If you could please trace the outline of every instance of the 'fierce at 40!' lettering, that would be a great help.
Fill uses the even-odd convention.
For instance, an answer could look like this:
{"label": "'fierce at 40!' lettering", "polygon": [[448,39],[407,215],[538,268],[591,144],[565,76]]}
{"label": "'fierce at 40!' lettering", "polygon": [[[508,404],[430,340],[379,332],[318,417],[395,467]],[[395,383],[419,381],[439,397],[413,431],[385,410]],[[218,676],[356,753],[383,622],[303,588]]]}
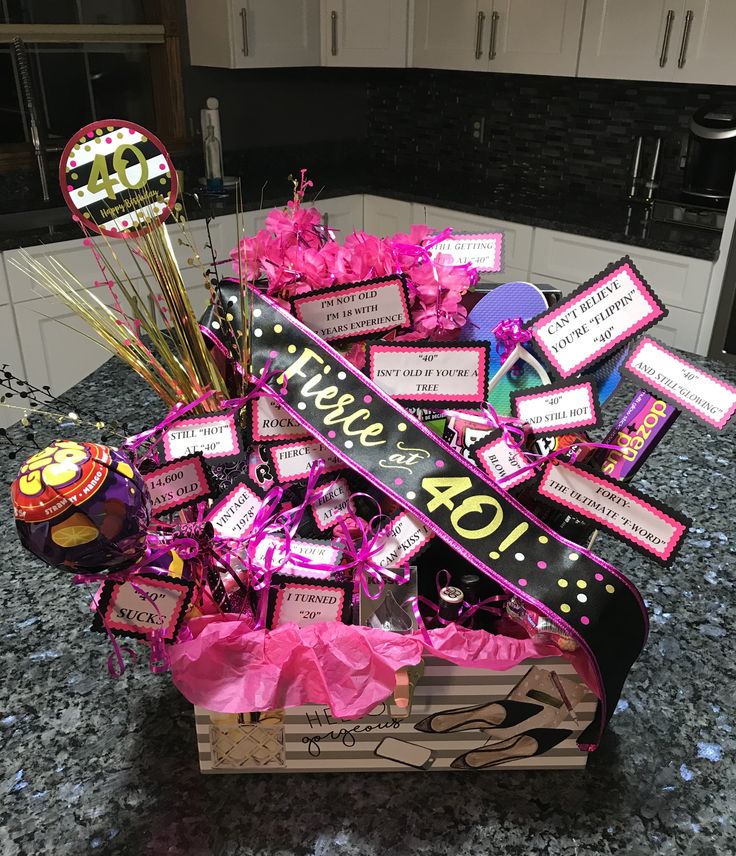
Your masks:
{"label": "'fierce at 40!' lettering", "polygon": [[[288,415],[307,429],[325,448],[401,506],[416,523],[444,541],[479,570],[564,629],[581,647],[599,684],[602,703],[596,720],[581,737],[581,745],[596,744],[603,725],[613,709],[628,671],[643,646],[647,628],[646,612],[636,589],[614,568],[578,547],[561,540],[476,467],[458,454],[306,327],[259,293],[253,292],[253,373],[272,372],[270,386]],[[401,469],[381,467],[381,461],[394,461],[401,455]],[[583,600],[573,594],[585,590]]]}

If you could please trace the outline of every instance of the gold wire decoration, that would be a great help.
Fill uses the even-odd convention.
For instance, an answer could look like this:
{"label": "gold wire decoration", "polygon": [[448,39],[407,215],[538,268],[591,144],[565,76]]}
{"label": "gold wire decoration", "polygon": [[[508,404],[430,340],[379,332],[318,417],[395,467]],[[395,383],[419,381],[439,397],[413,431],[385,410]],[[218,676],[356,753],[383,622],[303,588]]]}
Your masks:
{"label": "gold wire decoration", "polygon": [[[138,232],[121,240],[102,235],[102,243],[85,242],[95,254],[103,279],[92,287],[81,281],[52,255],[41,261],[24,251],[10,262],[82,318],[110,352],[118,356],[142,377],[169,407],[178,402],[192,401],[207,392],[216,393],[200,405],[203,412],[217,409],[220,400],[228,397],[228,389],[206,344],[176,260],[166,227],[154,218],[142,222]],[[237,347],[236,356],[244,370],[241,383],[241,393],[245,392],[250,361],[248,328],[248,291],[239,261],[240,301],[244,330],[232,330]],[[179,243],[192,249],[194,267],[198,267],[213,304],[219,306],[215,291],[192,240],[182,206],[178,203],[175,224],[181,235]],[[239,245],[242,201],[239,183],[236,192],[236,217]],[[106,286],[113,298],[113,306],[106,306],[96,292]],[[158,314],[163,315],[164,329],[159,328]]]}

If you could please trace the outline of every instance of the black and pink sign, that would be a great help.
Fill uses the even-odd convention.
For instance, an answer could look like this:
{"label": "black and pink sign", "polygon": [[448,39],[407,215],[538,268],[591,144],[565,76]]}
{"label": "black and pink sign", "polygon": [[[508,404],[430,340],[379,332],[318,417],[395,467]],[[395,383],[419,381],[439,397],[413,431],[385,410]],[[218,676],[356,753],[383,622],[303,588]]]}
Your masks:
{"label": "black and pink sign", "polygon": [[368,361],[370,378],[396,400],[417,405],[431,406],[439,403],[461,405],[465,408],[482,407],[485,402],[488,384],[488,367],[490,363],[490,345],[486,342],[471,342],[443,344],[422,342],[392,343],[375,342],[368,345]]}
{"label": "black and pink sign", "polygon": [[622,487],[620,483],[563,462],[547,464],[538,488],[539,493],[545,498],[565,507],[574,513],[594,521],[618,537],[666,565],[670,564],[688,529],[689,523],[686,518],[667,509],[629,488]]}
{"label": "black and pink sign", "polygon": [[152,509],[154,516],[184,508],[202,500],[210,498],[213,492],[201,453],[177,460],[164,466],[143,474],[143,478],[152,500]]}
{"label": "black and pink sign", "polygon": [[534,340],[548,363],[561,378],[568,378],[596,362],[663,318],[668,312],[627,256],[611,265],[555,307],[532,321],[530,326]]}
{"label": "black and pink sign", "polygon": [[567,433],[573,430],[592,427],[599,423],[600,414],[594,389],[591,381],[571,381],[535,388],[521,390],[510,393],[513,414],[520,420],[529,425],[535,435],[544,436]]}
{"label": "black and pink sign", "polygon": [[676,355],[654,340],[644,337],[623,365],[624,369],[633,377],[655,392],[660,394],[675,406],[684,409],[713,428],[723,429],[736,412],[736,388]]}
{"label": "black and pink sign", "polygon": [[354,284],[336,286],[292,298],[292,313],[326,341],[344,341],[361,339],[393,330],[409,329],[412,323],[407,285],[404,275],[396,275]]}

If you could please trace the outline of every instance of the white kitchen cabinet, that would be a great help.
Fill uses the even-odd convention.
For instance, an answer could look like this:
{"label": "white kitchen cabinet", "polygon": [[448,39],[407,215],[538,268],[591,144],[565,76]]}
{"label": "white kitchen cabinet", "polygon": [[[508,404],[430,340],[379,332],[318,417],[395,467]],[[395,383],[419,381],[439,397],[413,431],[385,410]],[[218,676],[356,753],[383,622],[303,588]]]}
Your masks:
{"label": "white kitchen cabinet", "polygon": [[673,307],[668,307],[668,316],[661,320],[647,334],[659,340],[664,344],[690,352],[697,352],[697,342],[702,320],[702,314]]}
{"label": "white kitchen cabinet", "polygon": [[413,222],[412,215],[412,204],[408,202],[370,195],[365,195],[364,200],[364,222],[363,227],[366,233],[383,237],[391,236],[398,233],[407,234]]}
{"label": "white kitchen cabinet", "polygon": [[736,3],[732,0],[587,0],[578,71],[579,76],[606,78],[656,80],[686,83],[721,84],[736,85],[736,53],[733,46],[736,33]]}
{"label": "white kitchen cabinet", "polygon": [[489,70],[495,72],[546,75],[574,76],[576,72],[583,15],[583,0],[493,0],[489,36]]}
{"label": "white kitchen cabinet", "polygon": [[683,0],[587,0],[578,71],[579,76],[588,77],[670,81],[677,61],[676,39],[683,17]]}
{"label": "white kitchen cabinet", "polygon": [[733,46],[736,33],[736,2],[732,0],[684,0],[684,14],[675,44],[677,51],[672,80],[685,83],[719,84],[736,85],[736,51]]}
{"label": "white kitchen cabinet", "polygon": [[[67,269],[72,276],[69,281],[75,287],[74,278],[84,286],[91,286],[102,278],[101,270],[92,251],[82,243],[82,234],[78,239],[56,243],[32,246],[22,250],[13,250],[4,252],[5,268],[12,302],[17,304],[26,300],[30,300],[46,294],[45,290],[32,279],[14,266],[13,259],[25,264],[24,257],[26,253],[34,260],[42,263],[48,268],[48,258],[52,257]],[[92,240],[107,257],[110,251],[102,238],[97,237]],[[129,256],[126,250],[121,256],[127,264]],[[116,250],[121,248],[116,244]]]}
{"label": "white kitchen cabinet", "polygon": [[413,27],[412,65],[418,67],[575,76],[583,11],[583,0],[416,0]]}
{"label": "white kitchen cabinet", "polygon": [[476,233],[502,231],[504,235],[503,250],[503,270],[498,274],[482,273],[483,282],[527,281],[531,257],[533,227],[434,207],[415,204],[413,208],[413,223],[424,223],[439,231],[449,226],[457,233]]}
{"label": "white kitchen cabinet", "polygon": [[625,255],[629,255],[655,292],[665,305],[702,313],[709,286],[712,264],[708,261],[576,235],[538,228],[535,232],[534,248],[531,267],[533,277],[547,277],[546,281],[561,280],[577,287],[596,274],[610,263]]}
{"label": "white kitchen cabinet", "polygon": [[[104,363],[112,355],[97,343],[96,336],[78,316],[53,296],[24,301],[14,307],[27,381],[39,386],[50,385],[52,392],[58,396],[80,381]],[[97,295],[107,306],[112,304],[108,289],[99,289]]]}
{"label": "white kitchen cabinet", "polygon": [[357,230],[362,230],[364,221],[363,208],[363,194],[354,194],[346,196],[330,198],[320,198],[314,203],[307,203],[308,206],[314,204],[323,216],[323,223],[331,229],[335,230],[336,238],[339,243],[344,243],[345,238]]}
{"label": "white kitchen cabinet", "polygon": [[412,67],[486,71],[488,67],[489,28],[492,11],[492,0],[414,0]]}
{"label": "white kitchen cabinet", "polygon": [[713,264],[708,261],[538,228],[535,233],[530,276],[532,282],[545,282],[560,288],[564,295],[577,288],[612,262],[625,255],[629,256],[669,311],[668,317],[659,322],[652,332],[664,342],[686,350],[696,350],[703,310],[708,292]]}
{"label": "white kitchen cabinet", "polygon": [[408,13],[408,0],[321,0],[321,26],[322,66],[359,67],[405,67],[407,63]]}
{"label": "white kitchen cabinet", "polygon": [[229,68],[250,68],[316,66],[320,65],[320,25],[319,0],[206,0],[187,0],[186,6],[191,65]]}
{"label": "white kitchen cabinet", "polygon": [[[0,368],[5,362],[16,377],[25,378],[26,374],[22,359],[12,306],[7,304],[0,306],[0,339],[2,343],[0,350]],[[10,407],[0,406],[0,427],[7,427],[22,418],[23,412]],[[7,401],[9,405],[21,404],[20,400],[16,398]]]}

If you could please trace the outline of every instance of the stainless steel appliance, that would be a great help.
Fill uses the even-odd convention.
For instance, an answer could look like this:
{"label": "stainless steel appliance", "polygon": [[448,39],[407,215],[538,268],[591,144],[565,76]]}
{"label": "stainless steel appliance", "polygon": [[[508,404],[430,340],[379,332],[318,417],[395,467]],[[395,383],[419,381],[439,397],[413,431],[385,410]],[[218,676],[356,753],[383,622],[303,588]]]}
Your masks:
{"label": "stainless steel appliance", "polygon": [[688,199],[697,200],[704,204],[727,203],[736,171],[736,108],[710,105],[695,112],[690,121],[690,134],[685,169],[684,194]]}

